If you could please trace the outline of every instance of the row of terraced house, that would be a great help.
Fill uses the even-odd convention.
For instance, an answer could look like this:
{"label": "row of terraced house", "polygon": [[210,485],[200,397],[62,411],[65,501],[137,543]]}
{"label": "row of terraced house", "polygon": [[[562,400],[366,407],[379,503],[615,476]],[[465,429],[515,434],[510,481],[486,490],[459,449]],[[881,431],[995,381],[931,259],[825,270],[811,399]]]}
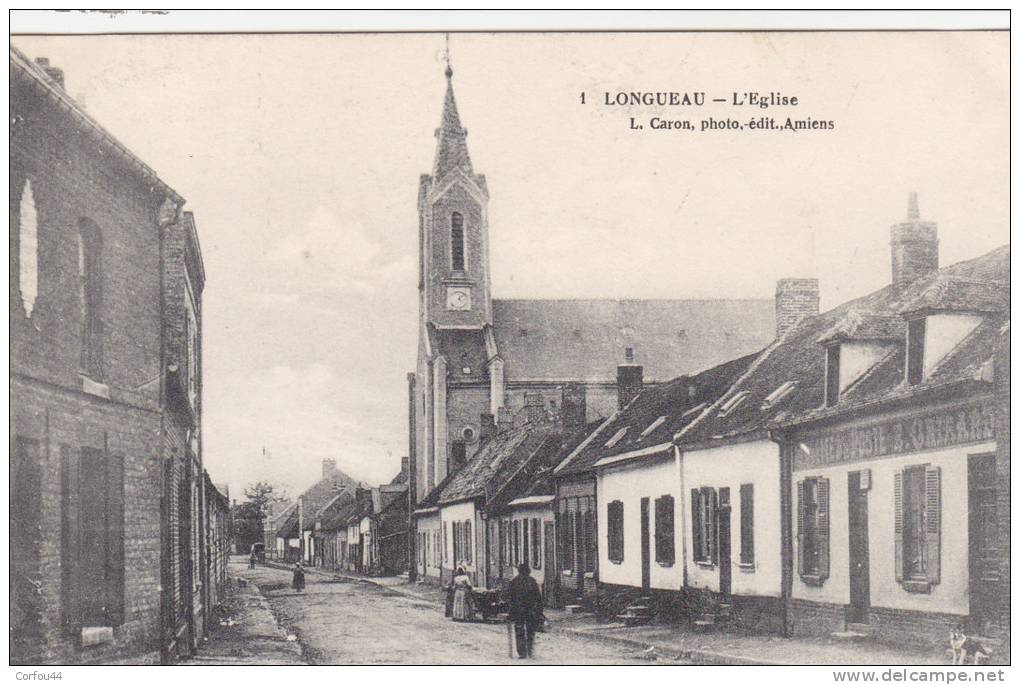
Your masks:
{"label": "row of terraced house", "polygon": [[201,639],[211,612],[225,588],[230,532],[228,500],[202,466],[202,297],[205,275],[193,214],[183,211],[184,200],[66,94],[63,72],[44,59],[33,61],[12,46],[10,53],[11,144],[10,165],[10,519],[11,523],[10,642],[12,663],[167,663],[192,653]]}
{"label": "row of terraced house", "polygon": [[449,70],[432,174],[422,175],[419,190],[419,345],[417,370],[408,377],[409,424],[410,574],[425,582],[448,583],[455,569],[464,567],[477,587],[501,588],[519,563],[530,564],[550,606],[577,605],[632,623],[654,620],[687,622],[699,630],[740,629],[788,636],[829,634],[944,646],[949,629],[958,623],[987,638],[1009,637],[1009,245],[968,261],[940,268],[937,224],[922,219],[916,195],[910,194],[906,218],[890,228],[890,277],[886,287],[822,312],[817,278],[782,279],[773,300],[501,300],[492,298],[489,273],[488,182],[472,168]]}

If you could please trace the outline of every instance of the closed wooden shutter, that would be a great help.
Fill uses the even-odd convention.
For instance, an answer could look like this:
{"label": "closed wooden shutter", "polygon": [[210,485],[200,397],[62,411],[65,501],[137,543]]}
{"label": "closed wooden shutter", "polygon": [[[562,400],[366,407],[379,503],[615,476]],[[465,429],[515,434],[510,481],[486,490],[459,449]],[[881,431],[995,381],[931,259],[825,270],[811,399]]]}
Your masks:
{"label": "closed wooden shutter", "polygon": [[820,579],[828,579],[830,566],[829,503],[829,478],[819,478],[816,485],[817,491],[817,523],[816,528],[818,555],[818,575]]}
{"label": "closed wooden shutter", "polygon": [[608,553],[608,558],[612,561],[623,561],[624,557],[623,516],[623,503],[618,500],[608,503],[607,511]]}
{"label": "closed wooden shutter", "polygon": [[528,519],[521,520],[522,532],[522,548],[521,553],[522,559],[522,563],[530,564],[530,540],[529,523]]}
{"label": "closed wooden shutter", "polygon": [[753,484],[742,484],[740,488],[740,534],[741,538],[740,547],[740,563],[745,564],[752,564],[754,560],[754,499]]}
{"label": "closed wooden shutter", "polygon": [[474,546],[473,544],[472,525],[470,521],[465,521],[465,558],[468,563],[473,563],[473,550]]}
{"label": "closed wooden shutter", "polygon": [[708,504],[708,517],[709,523],[708,538],[710,559],[713,564],[718,564],[718,496],[717,491],[713,488],[707,488]]}
{"label": "closed wooden shutter", "polygon": [[928,581],[933,584],[940,583],[940,551],[941,503],[940,468],[936,466],[926,466],[925,471],[925,534],[926,570]]}
{"label": "closed wooden shutter", "polygon": [[125,554],[124,505],[124,474],[125,460],[122,454],[109,454],[107,458],[107,583],[106,589],[108,618],[113,626],[122,625],[125,617]]}
{"label": "closed wooden shutter", "polygon": [[576,569],[580,572],[584,572],[587,567],[587,563],[588,542],[586,538],[586,530],[584,524],[584,513],[580,509],[580,500],[578,510],[573,512],[574,537],[576,554]]}
{"label": "closed wooden shutter", "polygon": [[662,564],[673,564],[675,559],[674,540],[674,498],[669,495],[665,495],[655,500],[655,530],[656,562]]}
{"label": "closed wooden shutter", "polygon": [[542,544],[540,522],[536,517],[531,520],[532,530],[532,563],[534,568],[541,568],[542,562]]}
{"label": "closed wooden shutter", "polygon": [[582,515],[585,534],[585,562],[584,571],[594,571],[597,566],[597,545],[596,522],[596,514],[593,503],[590,503],[588,509]]}
{"label": "closed wooden shutter", "polygon": [[79,535],[79,456],[77,451],[66,445],[61,445],[61,517],[62,521],[61,536],[61,581],[62,623],[69,634],[77,634],[81,627],[81,617],[79,601],[80,590],[78,586],[79,576],[78,560],[80,540]]}
{"label": "closed wooden shutter", "polygon": [[698,489],[691,489],[692,535],[693,556],[696,561],[704,561],[703,549],[702,528],[700,497],[702,495]]}
{"label": "closed wooden shutter", "polygon": [[894,474],[894,555],[895,577],[897,582],[902,582],[904,578],[903,563],[904,550],[903,527],[903,471]]}
{"label": "closed wooden shutter", "polygon": [[799,575],[804,575],[805,571],[805,552],[804,537],[807,509],[807,504],[805,496],[805,482],[802,480],[797,483],[797,528],[796,535],[798,551],[797,552],[797,566]]}

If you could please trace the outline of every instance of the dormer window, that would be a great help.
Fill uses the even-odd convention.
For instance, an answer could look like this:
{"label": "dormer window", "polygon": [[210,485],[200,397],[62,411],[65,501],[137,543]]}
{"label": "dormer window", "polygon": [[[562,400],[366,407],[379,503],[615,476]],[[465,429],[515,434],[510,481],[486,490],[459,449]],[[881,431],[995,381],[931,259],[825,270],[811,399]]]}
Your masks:
{"label": "dormer window", "polygon": [[660,416],[647,427],[644,429],[640,435],[642,438],[647,436],[663,424],[667,417],[668,416]]}
{"label": "dormer window", "polygon": [[825,406],[830,407],[838,403],[840,388],[840,354],[841,350],[839,344],[831,345],[826,348],[825,383]]}
{"label": "dormer window", "polygon": [[737,393],[732,396],[721,405],[719,412],[719,416],[724,417],[728,415],[738,407],[748,395],[749,391],[744,390]]}
{"label": "dormer window", "polygon": [[908,384],[915,385],[921,382],[924,376],[924,353],[926,329],[926,318],[920,318],[908,322],[907,337],[907,350],[906,369]]}
{"label": "dormer window", "polygon": [[623,427],[616,432],[605,444],[605,448],[611,448],[618,444],[627,432],[628,427]]}
{"label": "dormer window", "polygon": [[762,406],[763,409],[768,409],[773,407],[783,399],[796,387],[796,381],[789,381],[782,384],[764,399]]}
{"label": "dormer window", "polygon": [[451,217],[451,267],[453,271],[458,271],[463,272],[465,269],[465,248],[464,235],[463,216],[458,212],[454,212]]}

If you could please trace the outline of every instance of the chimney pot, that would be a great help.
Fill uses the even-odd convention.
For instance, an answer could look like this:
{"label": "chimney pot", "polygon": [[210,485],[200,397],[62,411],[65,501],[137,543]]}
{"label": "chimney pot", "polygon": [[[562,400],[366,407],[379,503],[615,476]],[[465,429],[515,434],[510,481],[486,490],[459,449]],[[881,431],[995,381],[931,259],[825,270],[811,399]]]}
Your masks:
{"label": "chimney pot", "polygon": [[544,399],[541,393],[525,393],[525,406],[526,420],[530,423],[534,423],[542,421],[545,417],[545,410]]}
{"label": "chimney pot", "polygon": [[501,433],[505,432],[513,428],[514,419],[512,411],[509,407],[503,406],[498,408],[498,432]]}
{"label": "chimney pot", "polygon": [[937,226],[935,222],[921,221],[917,192],[911,192],[908,197],[907,221],[896,224],[891,228],[891,242],[892,282],[897,283],[911,281],[937,270],[939,265]]}
{"label": "chimney pot", "polygon": [[40,57],[35,59],[36,64],[46,73],[48,77],[58,85],[62,90],[64,87],[64,73],[62,69],[50,66],[50,60],[45,57]]}
{"label": "chimney pot", "polygon": [[622,409],[641,392],[643,385],[643,368],[641,365],[628,363],[619,365],[617,371],[617,380],[618,408]]}
{"label": "chimney pot", "polygon": [[336,459],[322,459],[322,478],[327,479],[337,474]]}
{"label": "chimney pot", "polygon": [[819,283],[817,278],[786,278],[778,280],[775,295],[776,337],[780,337],[797,324],[804,317],[817,315],[819,311]]}

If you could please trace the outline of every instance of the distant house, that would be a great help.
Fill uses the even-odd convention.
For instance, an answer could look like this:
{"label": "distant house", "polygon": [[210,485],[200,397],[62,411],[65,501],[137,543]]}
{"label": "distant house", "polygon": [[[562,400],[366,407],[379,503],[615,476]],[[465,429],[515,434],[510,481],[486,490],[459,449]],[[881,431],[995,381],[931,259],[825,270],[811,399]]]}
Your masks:
{"label": "distant house", "polygon": [[294,506],[280,525],[277,535],[285,559],[289,561],[301,560],[305,565],[322,565],[323,561],[321,545],[321,539],[315,536],[316,522],[336,496],[342,492],[354,490],[357,486],[355,481],[338,469],[334,459],[324,459],[322,463],[322,475],[319,481],[298,496]]}

